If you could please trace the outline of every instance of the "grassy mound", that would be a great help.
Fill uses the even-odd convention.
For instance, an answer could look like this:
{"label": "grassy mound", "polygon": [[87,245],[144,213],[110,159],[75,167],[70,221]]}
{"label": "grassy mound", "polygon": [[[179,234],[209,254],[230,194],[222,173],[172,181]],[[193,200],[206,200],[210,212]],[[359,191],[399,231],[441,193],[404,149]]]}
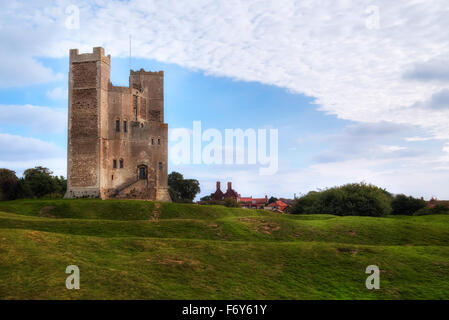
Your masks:
{"label": "grassy mound", "polygon": [[[329,215],[281,215],[265,211],[221,207],[119,200],[27,200],[0,202],[0,299],[239,299],[449,299],[449,215],[368,217],[340,217]],[[372,291],[365,289],[365,268],[373,263],[381,268],[381,289]],[[65,286],[65,267],[71,264],[78,265],[81,275],[81,290],[67,290]]]}

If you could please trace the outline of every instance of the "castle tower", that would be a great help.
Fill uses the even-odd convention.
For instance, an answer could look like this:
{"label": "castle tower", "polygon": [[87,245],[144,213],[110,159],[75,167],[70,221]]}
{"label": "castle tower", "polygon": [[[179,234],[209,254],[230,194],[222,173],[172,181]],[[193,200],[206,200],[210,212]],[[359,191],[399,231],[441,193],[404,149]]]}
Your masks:
{"label": "castle tower", "polygon": [[100,193],[100,186],[101,174],[100,170],[101,112],[101,107],[107,103],[107,88],[109,80],[110,56],[105,57],[103,48],[93,48],[93,53],[79,54],[77,49],[70,50],[69,88],[68,111],[68,153],[67,162],[68,197],[98,197]]}
{"label": "castle tower", "polygon": [[170,201],[167,184],[168,134],[168,127],[163,121],[163,72],[130,71],[130,87],[113,86],[110,82],[110,56],[105,57],[103,48],[98,47],[93,49],[93,53],[79,54],[77,49],[70,51],[69,93],[68,148],[67,180],[68,186],[66,198],[88,197],[138,199]]}

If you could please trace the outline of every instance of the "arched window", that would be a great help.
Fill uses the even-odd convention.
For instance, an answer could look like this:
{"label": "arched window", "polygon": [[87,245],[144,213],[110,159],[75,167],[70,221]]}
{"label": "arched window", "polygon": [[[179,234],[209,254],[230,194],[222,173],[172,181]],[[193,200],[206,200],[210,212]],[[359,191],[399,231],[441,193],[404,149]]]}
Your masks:
{"label": "arched window", "polygon": [[125,119],[123,122],[123,130],[125,134],[127,131],[127,122]]}
{"label": "arched window", "polygon": [[115,128],[116,132],[119,132],[120,130],[120,120],[118,119],[116,120],[116,124]]}
{"label": "arched window", "polygon": [[121,168],[125,167],[123,166],[124,162],[122,158],[121,160],[120,158],[119,163],[120,168]]}
{"label": "arched window", "polygon": [[161,171],[163,167],[162,162],[159,162],[158,166],[160,171]]}
{"label": "arched window", "polygon": [[117,168],[117,161],[115,158],[113,161],[113,167],[114,169]]}
{"label": "arched window", "polygon": [[154,138],[151,138],[151,144],[154,145]]}
{"label": "arched window", "polygon": [[162,144],[161,143],[161,139],[159,137],[158,139],[158,145]]}

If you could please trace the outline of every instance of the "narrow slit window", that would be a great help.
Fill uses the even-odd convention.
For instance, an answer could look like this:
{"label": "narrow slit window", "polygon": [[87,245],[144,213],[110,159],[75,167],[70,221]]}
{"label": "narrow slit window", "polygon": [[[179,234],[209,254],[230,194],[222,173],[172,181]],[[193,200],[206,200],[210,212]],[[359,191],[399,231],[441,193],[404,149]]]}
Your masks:
{"label": "narrow slit window", "polygon": [[161,143],[161,139],[159,137],[158,139],[158,145],[162,144]]}
{"label": "narrow slit window", "polygon": [[151,139],[151,144],[154,145],[154,138]]}
{"label": "narrow slit window", "polygon": [[119,132],[120,130],[120,120],[116,120],[116,132]]}
{"label": "narrow slit window", "polygon": [[159,170],[162,170],[163,167],[162,162],[159,162]]}
{"label": "narrow slit window", "polygon": [[124,121],[123,124],[123,130],[126,134],[127,130],[127,121]]}
{"label": "narrow slit window", "polygon": [[139,98],[135,95],[133,95],[133,109],[134,107],[136,121],[137,121],[138,115],[138,99],[136,98]]}
{"label": "narrow slit window", "polygon": [[119,162],[120,168],[123,168],[124,166],[123,158],[122,160],[121,158]]}
{"label": "narrow slit window", "polygon": [[117,168],[117,160],[114,159],[113,162],[113,168]]}

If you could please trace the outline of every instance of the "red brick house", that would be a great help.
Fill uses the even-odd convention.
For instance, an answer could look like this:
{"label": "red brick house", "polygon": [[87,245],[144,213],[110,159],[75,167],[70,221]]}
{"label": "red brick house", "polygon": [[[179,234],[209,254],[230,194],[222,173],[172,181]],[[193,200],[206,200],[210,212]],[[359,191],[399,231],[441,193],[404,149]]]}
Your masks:
{"label": "red brick house", "polygon": [[432,197],[430,201],[427,201],[427,207],[433,208],[434,207],[437,205],[445,206],[445,207],[449,208],[449,201],[445,200],[438,200]]}
{"label": "red brick house", "polygon": [[274,211],[279,211],[283,212],[285,209],[289,207],[290,206],[286,203],[280,200],[278,200],[276,201],[271,203],[265,207],[266,209]]}
{"label": "red brick house", "polygon": [[263,209],[268,201],[268,199],[266,195],[264,198],[253,198],[252,196],[250,197],[240,197],[239,200],[240,206],[244,208],[257,209]]}
{"label": "red brick house", "polygon": [[223,200],[224,196],[224,194],[221,190],[220,186],[220,182],[218,180],[216,183],[216,192],[211,195],[211,199],[214,200],[220,201]]}
{"label": "red brick house", "polygon": [[243,197],[236,191],[232,187],[232,182],[227,182],[227,189],[224,194],[221,190],[221,185],[220,181],[217,181],[216,186],[216,190],[211,196],[211,200],[221,201],[225,199],[229,198],[233,199],[240,204],[241,207],[246,208],[259,209],[263,209],[268,200],[267,195],[263,198]]}
{"label": "red brick house", "polygon": [[211,195],[211,199],[219,201],[229,198],[233,199],[238,202],[240,197],[240,196],[236,191],[232,189],[232,183],[230,182],[227,183],[227,189],[225,193],[224,194],[221,190],[221,186],[220,181],[217,181],[216,186],[216,192]]}

